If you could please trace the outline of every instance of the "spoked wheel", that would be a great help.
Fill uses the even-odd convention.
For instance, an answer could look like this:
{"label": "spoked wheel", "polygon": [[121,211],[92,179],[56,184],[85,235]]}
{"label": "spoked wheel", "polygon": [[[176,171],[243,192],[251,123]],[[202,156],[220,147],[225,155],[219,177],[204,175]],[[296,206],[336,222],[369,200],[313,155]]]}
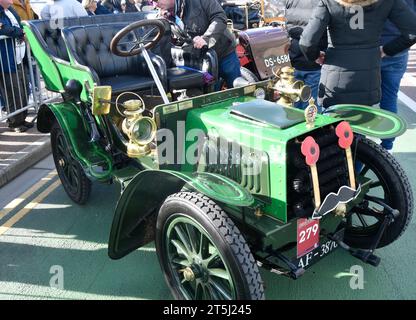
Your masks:
{"label": "spoked wheel", "polygon": [[259,271],[256,263],[245,240],[233,222],[220,207],[207,197],[197,193],[183,192],[169,197],[161,207],[157,221],[156,246],[158,257],[167,282],[175,298],[191,300],[213,300],[264,299],[264,291]]}
{"label": "spoked wheel", "polygon": [[[260,81],[256,75],[251,71],[248,69],[244,67],[240,67],[241,77],[242,78],[250,83],[250,84],[255,83]],[[225,90],[229,89],[225,80],[221,78],[220,81],[221,87],[220,85],[221,90]]]}
{"label": "spoked wheel", "polygon": [[[411,220],[413,212],[413,195],[409,181],[404,171],[396,159],[383,148],[372,141],[362,137],[358,137],[354,142],[352,149],[355,154],[355,163],[357,180],[362,181],[364,177],[372,180],[368,195],[380,200],[394,209],[399,210],[400,216],[392,223],[387,228],[380,242],[378,247],[383,247],[395,241],[403,234]],[[380,225],[384,219],[385,211],[383,207],[371,200],[366,200],[352,210],[352,215],[347,218],[346,225],[345,242],[353,247],[357,248],[368,249],[374,241],[376,235]]]}
{"label": "spoked wheel", "polygon": [[79,204],[85,204],[89,197],[91,189],[91,181],[86,176],[78,161],[72,156],[69,150],[69,146],[60,126],[56,121],[51,129],[51,143],[53,156],[58,175],[67,194],[73,201]]}
{"label": "spoked wheel", "polygon": [[149,50],[156,46],[163,36],[165,32],[165,26],[162,21],[155,19],[151,19],[147,20],[142,20],[131,24],[119,31],[114,37],[111,42],[110,47],[112,53],[119,56],[125,57],[138,55],[142,52],[143,48]]}
{"label": "spoked wheel", "polygon": [[251,71],[248,69],[244,67],[241,67],[240,69],[242,77],[251,83],[255,83],[260,81],[258,77]]}

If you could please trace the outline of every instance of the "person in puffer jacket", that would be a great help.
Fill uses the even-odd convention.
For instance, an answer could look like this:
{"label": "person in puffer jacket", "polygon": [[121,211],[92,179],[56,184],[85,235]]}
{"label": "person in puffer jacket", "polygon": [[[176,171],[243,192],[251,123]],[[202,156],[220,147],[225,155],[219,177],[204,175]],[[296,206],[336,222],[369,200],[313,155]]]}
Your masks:
{"label": "person in puffer jacket", "polygon": [[[285,14],[287,30],[291,39],[291,44],[289,50],[290,59],[293,67],[295,68],[295,78],[302,81],[312,89],[312,96],[317,102],[318,90],[321,73],[321,65],[313,61],[308,61],[299,48],[299,41],[304,29],[307,25],[311,16],[311,13],[318,4],[319,0],[285,0],[286,13]],[[327,33],[324,33],[320,43],[320,50],[325,51],[327,47]],[[304,109],[308,106],[308,102],[299,102],[294,105],[298,108]]]}
{"label": "person in puffer jacket", "polygon": [[[381,98],[381,74],[380,69],[381,59],[384,55],[393,56],[408,48],[416,42],[416,14],[410,10],[404,0],[320,0],[307,26],[303,32],[299,44],[301,50],[310,61],[314,61],[320,57],[320,42],[322,35],[328,31],[328,45],[322,70],[318,94],[318,102],[322,107],[327,108],[336,104],[354,104],[373,105],[379,103]],[[380,40],[384,25],[388,18],[398,29],[401,34],[380,47]]]}

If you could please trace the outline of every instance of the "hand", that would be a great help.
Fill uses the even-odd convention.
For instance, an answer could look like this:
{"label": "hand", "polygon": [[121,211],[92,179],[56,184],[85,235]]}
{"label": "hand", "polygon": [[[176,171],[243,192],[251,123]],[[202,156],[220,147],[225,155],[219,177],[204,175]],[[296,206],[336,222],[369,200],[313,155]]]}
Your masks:
{"label": "hand", "polygon": [[387,56],[384,51],[382,46],[380,46],[381,59],[382,58],[383,58]]}
{"label": "hand", "polygon": [[322,51],[321,50],[319,58],[315,60],[316,63],[322,66],[325,62],[326,53]]}
{"label": "hand", "polygon": [[200,36],[198,36],[193,39],[194,47],[195,48],[197,49],[201,49],[205,46],[207,46],[207,42]]}
{"label": "hand", "polygon": [[171,11],[169,10],[164,9],[160,9],[159,16],[160,16],[166,19],[170,19],[171,15]]}

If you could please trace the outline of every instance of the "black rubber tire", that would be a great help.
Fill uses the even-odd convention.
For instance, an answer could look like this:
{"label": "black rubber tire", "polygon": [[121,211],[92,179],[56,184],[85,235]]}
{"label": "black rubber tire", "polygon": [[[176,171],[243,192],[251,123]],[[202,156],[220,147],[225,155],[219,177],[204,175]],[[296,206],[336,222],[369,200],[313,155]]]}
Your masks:
{"label": "black rubber tire", "polygon": [[[80,205],[84,204],[88,201],[91,191],[91,182],[85,174],[84,171],[78,161],[71,156],[68,147],[68,142],[66,138],[63,134],[62,130],[58,122],[55,121],[51,129],[51,140],[52,152],[56,169],[59,177],[64,188],[68,196],[76,203]],[[66,157],[66,161],[71,163],[73,166],[73,170],[79,181],[77,187],[71,186],[69,181],[60,162],[61,158],[60,152],[58,148],[58,140],[61,136],[65,145],[66,143],[66,149],[67,153]]]}
{"label": "black rubber tire", "polygon": [[263,284],[259,270],[255,260],[245,240],[238,229],[233,222],[221,208],[213,201],[209,198],[201,194],[192,192],[181,192],[169,196],[161,207],[158,215],[156,229],[156,249],[160,264],[167,283],[173,295],[176,299],[183,300],[185,297],[178,287],[171,270],[167,257],[165,241],[167,228],[170,220],[180,213],[197,221],[213,239],[216,246],[227,263],[235,285],[235,295],[237,300],[265,300]]}
{"label": "black rubber tire", "polygon": [[240,68],[241,74],[243,78],[251,83],[255,83],[260,81],[256,75],[251,71],[248,69],[244,67],[242,67]]}
{"label": "black rubber tire", "polygon": [[[406,230],[412,218],[413,212],[413,194],[409,180],[402,167],[394,157],[382,147],[374,142],[363,137],[357,137],[352,146],[353,153],[356,152],[356,159],[360,161],[363,165],[370,164],[371,170],[376,174],[378,178],[383,180],[383,184],[388,190],[391,198],[385,201],[391,208],[399,210],[400,216],[391,224],[387,228],[378,246],[380,248],[388,245],[397,240]],[[360,234],[347,227],[344,241],[351,246],[355,248],[368,249],[374,241],[375,234],[378,228],[371,232]]]}

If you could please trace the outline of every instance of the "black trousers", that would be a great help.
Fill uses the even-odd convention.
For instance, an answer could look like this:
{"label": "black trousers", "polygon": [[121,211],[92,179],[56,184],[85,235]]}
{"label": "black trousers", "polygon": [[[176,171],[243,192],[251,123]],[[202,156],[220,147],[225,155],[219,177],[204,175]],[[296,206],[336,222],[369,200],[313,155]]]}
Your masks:
{"label": "black trousers", "polygon": [[[24,77],[23,70],[19,70],[22,68],[19,68],[18,72],[10,73],[4,73],[0,75],[0,94],[3,101],[6,105],[6,109],[8,113],[12,113],[21,109],[27,106],[27,87],[25,87]],[[20,112],[16,115],[11,117],[7,120],[9,127],[17,127],[24,124],[27,114],[27,110]]]}

